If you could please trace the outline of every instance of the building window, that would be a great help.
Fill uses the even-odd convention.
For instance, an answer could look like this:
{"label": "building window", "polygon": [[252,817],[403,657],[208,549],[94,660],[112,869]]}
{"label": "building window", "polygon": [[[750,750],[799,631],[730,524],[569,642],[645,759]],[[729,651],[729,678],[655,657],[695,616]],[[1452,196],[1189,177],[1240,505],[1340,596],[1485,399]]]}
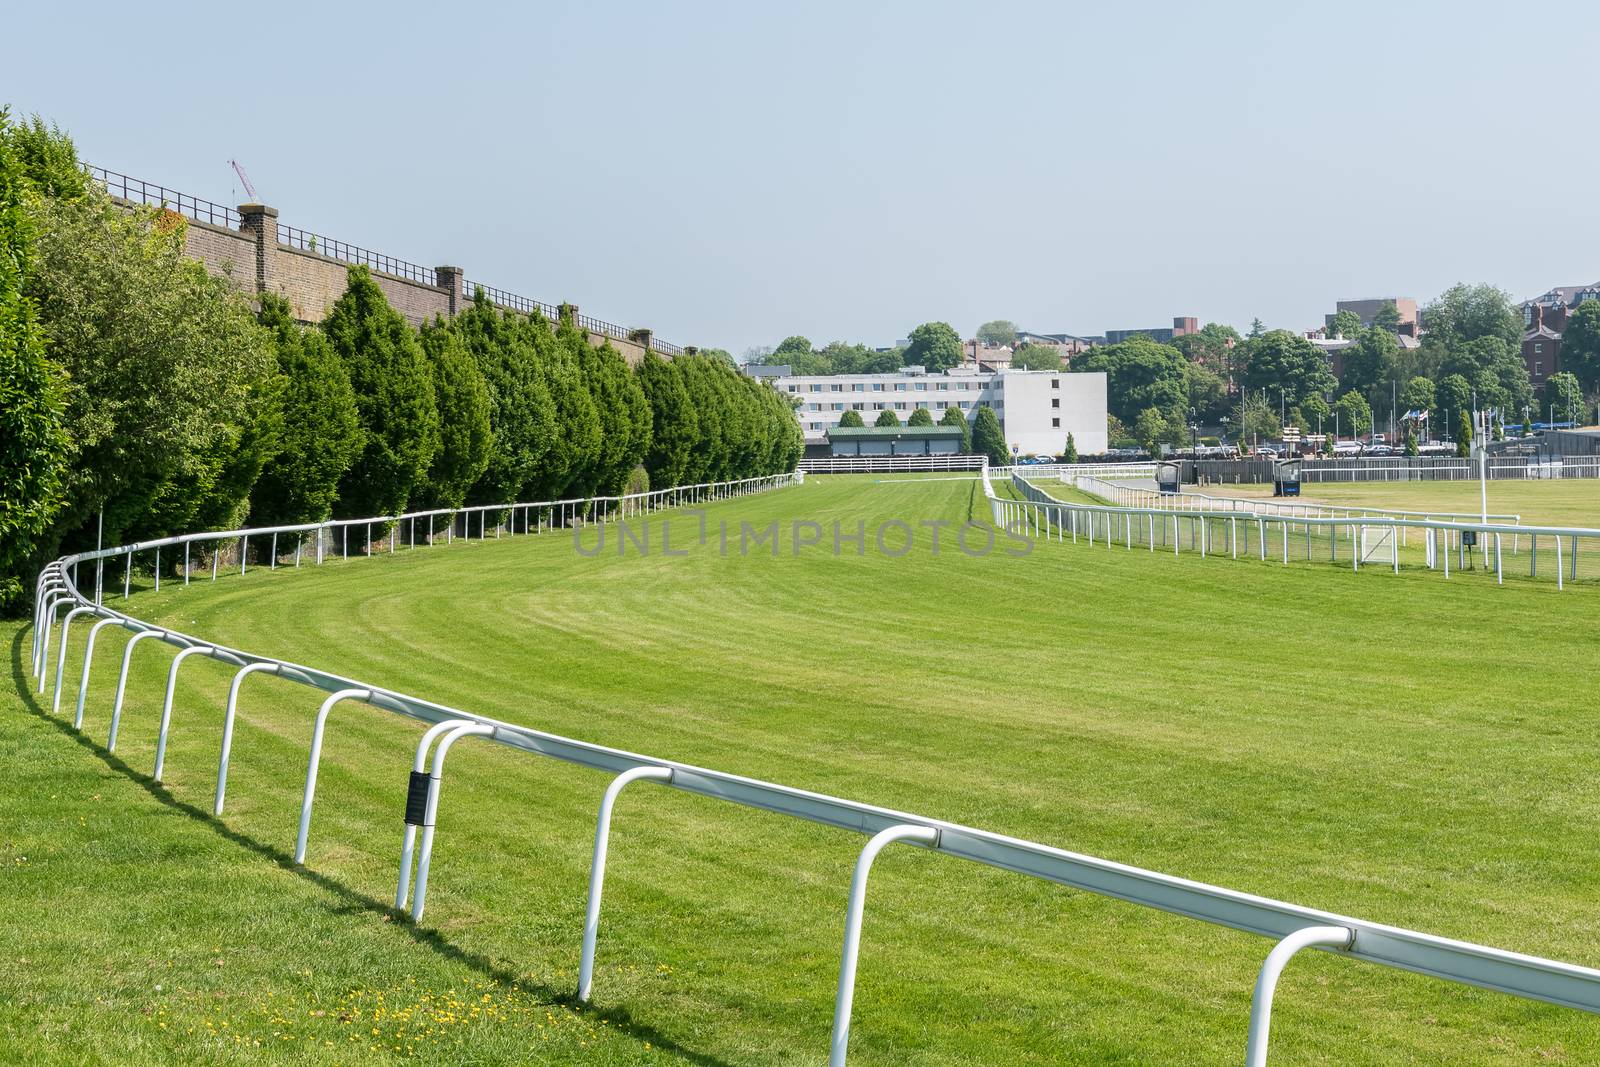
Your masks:
{"label": "building window", "polygon": [[905,391],[906,387],[905,383],[899,382],[894,385],[894,391]]}
{"label": "building window", "polygon": [[864,385],[861,383],[852,383],[851,387],[851,391],[856,392],[860,392],[864,391]]}
{"label": "building window", "polygon": [[872,404],[872,410],[879,411],[884,410],[885,404],[881,402],[876,402]]}
{"label": "building window", "polygon": [[894,410],[906,410],[906,402],[894,402]]}
{"label": "building window", "polygon": [[873,383],[872,388],[873,391],[884,391],[884,383]]}
{"label": "building window", "polygon": [[1542,365],[1542,361],[1536,361],[1534,367],[1534,377],[1539,378],[1543,376]]}
{"label": "building window", "polygon": [[915,384],[915,389],[918,391],[926,391],[928,387],[926,383],[920,382]]}
{"label": "building window", "polygon": [[927,409],[929,406],[928,402],[924,400],[917,401],[915,406],[919,409]]}
{"label": "building window", "polygon": [[970,402],[964,400],[959,402],[958,407],[963,410],[970,408]]}
{"label": "building window", "polygon": [[1053,408],[1059,409],[1060,405],[1060,401],[1059,398],[1052,398],[1051,403]]}
{"label": "building window", "polygon": [[839,392],[843,391],[842,384],[836,383],[830,385],[830,390],[835,392]]}
{"label": "building window", "polygon": [[859,411],[864,409],[864,405],[861,403],[851,403],[851,409],[854,410]]}
{"label": "building window", "polygon": [[1052,418],[1052,428],[1060,428],[1060,421],[1059,417],[1055,418]]}
{"label": "building window", "polygon": [[816,383],[812,383],[809,388],[811,392],[818,392],[822,391],[822,386]]}
{"label": "building window", "polygon": [[1051,383],[1051,387],[1054,389],[1059,389],[1060,385],[1060,381],[1059,378],[1052,378]]}
{"label": "building window", "polygon": [[831,410],[836,411],[843,411],[844,405],[842,404],[831,404]]}

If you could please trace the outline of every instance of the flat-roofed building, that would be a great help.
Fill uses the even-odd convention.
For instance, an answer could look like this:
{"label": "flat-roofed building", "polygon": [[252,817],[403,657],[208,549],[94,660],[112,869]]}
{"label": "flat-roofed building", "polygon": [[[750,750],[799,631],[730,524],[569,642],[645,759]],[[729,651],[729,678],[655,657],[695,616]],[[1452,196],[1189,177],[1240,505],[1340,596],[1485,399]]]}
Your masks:
{"label": "flat-roofed building", "polygon": [[937,422],[951,407],[961,411],[970,424],[982,406],[995,410],[1008,443],[1020,454],[1057,455],[1064,449],[1067,433],[1071,433],[1080,454],[1103,453],[1107,446],[1106,374],[1008,370],[992,372],[963,367],[929,375],[920,367],[906,367],[897,373],[852,375],[792,376],[768,379],[774,387],[797,403],[796,414],[808,443],[821,445],[846,411],[856,411],[870,428],[883,411],[892,411],[902,424],[921,407]]}

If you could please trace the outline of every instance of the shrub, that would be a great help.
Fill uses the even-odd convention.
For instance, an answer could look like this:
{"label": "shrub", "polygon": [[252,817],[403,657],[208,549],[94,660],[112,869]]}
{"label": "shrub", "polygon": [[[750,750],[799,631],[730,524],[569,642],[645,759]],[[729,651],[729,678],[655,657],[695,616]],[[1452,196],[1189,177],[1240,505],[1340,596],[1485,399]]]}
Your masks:
{"label": "shrub", "polygon": [[837,425],[840,428],[860,428],[864,427],[864,422],[860,413],[854,410],[848,410],[843,413]]}
{"label": "shrub", "polygon": [[924,408],[916,408],[911,414],[907,422],[907,426],[927,427],[931,427],[935,425],[931,412]]}
{"label": "shrub", "polygon": [[488,388],[474,358],[466,351],[458,333],[440,320],[422,330],[421,340],[428,362],[439,426],[439,443],[429,467],[422,502],[429,508],[459,508],[487,468],[491,452],[490,403]]}
{"label": "shrub", "polygon": [[901,424],[900,420],[894,411],[886,408],[877,417],[875,421],[875,426],[880,427],[899,427]]}
{"label": "shrub", "polygon": [[38,544],[61,505],[70,442],[66,430],[62,394],[65,385],[60,368],[45,356],[45,339],[32,301],[22,294],[31,259],[33,231],[28,203],[33,198],[14,142],[7,112],[0,108],[0,613],[18,609],[25,600],[23,579],[36,568]]}

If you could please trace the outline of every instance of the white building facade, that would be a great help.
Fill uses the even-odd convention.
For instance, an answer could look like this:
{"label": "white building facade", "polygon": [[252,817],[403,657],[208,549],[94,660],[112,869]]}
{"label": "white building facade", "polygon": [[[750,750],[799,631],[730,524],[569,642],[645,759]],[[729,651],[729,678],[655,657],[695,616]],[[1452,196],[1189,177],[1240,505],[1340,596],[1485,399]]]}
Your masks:
{"label": "white building facade", "polygon": [[930,375],[918,367],[907,367],[896,373],[880,374],[768,377],[773,386],[797,402],[796,414],[808,443],[821,443],[847,410],[855,410],[870,427],[884,410],[892,410],[902,424],[919,408],[928,410],[935,423],[953,406],[971,422],[981,407],[991,407],[999,418],[1009,445],[1019,455],[1060,455],[1070,432],[1079,453],[1096,454],[1107,449],[1107,382],[1105,373],[1072,373],[1052,371],[979,371],[968,366]]}

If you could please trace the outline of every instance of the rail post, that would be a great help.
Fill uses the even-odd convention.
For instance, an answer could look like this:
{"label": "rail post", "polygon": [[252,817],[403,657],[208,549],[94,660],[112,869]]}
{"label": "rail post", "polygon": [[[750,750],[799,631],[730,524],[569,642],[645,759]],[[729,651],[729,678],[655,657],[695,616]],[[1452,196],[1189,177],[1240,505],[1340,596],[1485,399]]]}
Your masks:
{"label": "rail post", "polygon": [[657,767],[635,767],[618,775],[608,784],[601,801],[597,823],[582,944],[578,992],[578,1000],[586,1002],[590,999],[598,928],[612,815],[615,803],[622,790],[633,781],[645,779],[671,782],[673,769]]}
{"label": "rail post", "polygon": [[1255,986],[1248,1034],[1246,1067],[1266,1067],[1272,1006],[1277,982],[1289,960],[1302,949],[1313,946],[1346,949],[1353,943],[1355,932],[1347,927],[1327,926],[1312,926],[1300,929],[1280,940],[1264,961]]}
{"label": "rail post", "polygon": [[933,847],[938,845],[939,831],[935,828],[912,825],[896,825],[877,832],[863,848],[855,864],[849,897],[830,1051],[829,1067],[843,1067],[846,1062],[852,1004],[868,878],[873,861],[882,849],[893,842],[905,840]]}

